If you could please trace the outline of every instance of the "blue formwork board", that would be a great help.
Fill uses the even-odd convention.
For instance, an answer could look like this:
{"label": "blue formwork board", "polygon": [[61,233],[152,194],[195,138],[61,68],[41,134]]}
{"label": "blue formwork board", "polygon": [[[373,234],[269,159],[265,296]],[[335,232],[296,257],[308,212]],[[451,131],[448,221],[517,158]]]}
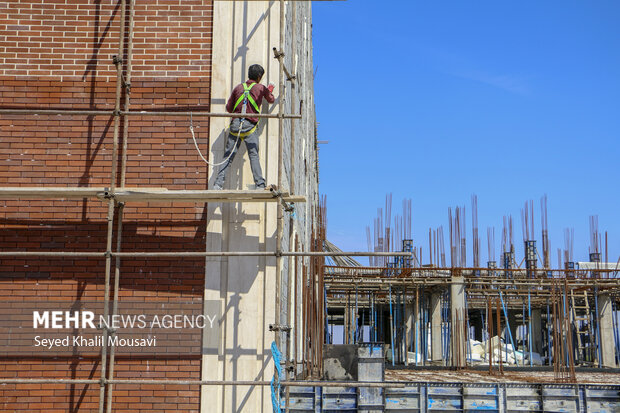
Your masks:
{"label": "blue formwork board", "polygon": [[327,413],[336,412],[340,413],[345,412],[357,412],[357,393],[356,388],[344,387],[325,387],[322,391],[322,397],[321,402],[322,412]]}
{"label": "blue formwork board", "polygon": [[409,384],[402,388],[387,388],[385,391],[385,412],[398,412],[402,413],[407,412],[419,412],[421,407],[421,403],[422,396],[420,392],[420,384]]}
{"label": "blue formwork board", "polygon": [[[294,387],[289,387],[288,401],[289,411],[294,413],[309,412],[316,412],[315,391],[315,387]],[[286,409],[287,404],[286,389],[282,389],[281,398],[281,409]]]}
{"label": "blue formwork board", "polygon": [[[513,413],[524,412],[575,413],[620,413],[620,385],[535,384],[515,383],[409,383],[403,388],[384,388],[385,404],[382,411],[381,406],[376,406],[372,411],[389,413],[470,412],[480,411]],[[358,411],[356,388],[332,387],[301,387],[295,389],[291,388],[289,396],[289,408],[291,413],[342,413]]]}
{"label": "blue formwork board", "polygon": [[493,384],[480,384],[482,385],[471,386],[463,385],[462,391],[463,397],[463,407],[465,411],[485,411],[490,412],[499,411],[500,407],[498,387]]}

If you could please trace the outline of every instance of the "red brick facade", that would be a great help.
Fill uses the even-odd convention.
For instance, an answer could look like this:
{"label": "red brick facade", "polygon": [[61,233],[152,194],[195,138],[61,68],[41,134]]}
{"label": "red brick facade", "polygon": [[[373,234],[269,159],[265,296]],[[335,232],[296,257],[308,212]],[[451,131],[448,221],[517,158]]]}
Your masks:
{"label": "red brick facade", "polygon": [[[23,0],[0,2],[0,108],[24,108],[113,110],[115,102],[116,72],[112,59],[118,53],[120,10],[120,0]],[[131,83],[131,110],[209,110],[213,8],[210,0],[136,0]],[[0,186],[110,186],[114,116],[0,115]],[[96,200],[69,201],[57,200],[0,200],[0,251],[106,251],[106,204]],[[126,186],[133,187],[164,187],[170,189],[207,189],[207,168],[194,149],[186,118],[143,116],[129,118]],[[29,258],[0,258],[0,300],[103,300],[105,259],[101,258]],[[204,251],[205,241],[205,205],[192,203],[129,203],[125,206],[122,251],[152,251],[167,250]],[[203,296],[204,258],[169,259],[124,259],[121,265],[120,299],[174,300],[197,299]],[[49,412],[96,412],[99,400],[99,384],[9,384],[0,386],[0,411]],[[113,403],[115,412],[160,411],[199,411],[199,390],[197,386],[174,385],[115,386]],[[0,378],[31,378],[100,379],[101,358],[55,357],[17,357],[0,353]],[[200,379],[200,354],[194,356],[118,358],[115,368],[117,378]],[[207,153],[208,120],[194,120],[201,148]]]}

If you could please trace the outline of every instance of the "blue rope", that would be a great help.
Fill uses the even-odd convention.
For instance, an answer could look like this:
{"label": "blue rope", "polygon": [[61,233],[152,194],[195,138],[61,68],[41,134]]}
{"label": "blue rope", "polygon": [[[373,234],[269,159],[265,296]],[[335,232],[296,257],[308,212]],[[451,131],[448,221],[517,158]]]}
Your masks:
{"label": "blue rope", "polygon": [[271,349],[277,374],[274,375],[271,381],[271,394],[273,409],[273,413],[281,413],[280,404],[280,378],[282,375],[282,371],[281,360],[282,354],[274,341],[271,345]]}

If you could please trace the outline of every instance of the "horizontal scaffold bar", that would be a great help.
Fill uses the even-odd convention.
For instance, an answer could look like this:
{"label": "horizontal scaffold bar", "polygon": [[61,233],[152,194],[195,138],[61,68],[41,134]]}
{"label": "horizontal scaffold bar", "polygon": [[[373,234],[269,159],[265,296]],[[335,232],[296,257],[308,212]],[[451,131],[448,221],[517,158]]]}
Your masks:
{"label": "horizontal scaffold bar", "polygon": [[[103,383],[119,385],[128,384],[167,385],[201,385],[224,386],[267,386],[271,385],[271,381],[233,380],[176,380],[172,379],[168,380],[146,379],[106,379],[102,380],[88,379],[0,379],[0,384],[89,384],[99,384]],[[405,387],[405,383],[389,382],[338,381],[313,381],[300,380],[296,381],[281,381],[280,386],[303,387],[312,387],[316,386],[327,387],[346,387],[401,388]]]}
{"label": "horizontal scaffold bar", "polygon": [[299,252],[286,252],[256,251],[223,251],[219,252],[213,251],[204,252],[194,251],[124,252],[81,252],[59,251],[0,251],[0,257],[80,257],[84,258],[95,257],[104,257],[109,255],[115,257],[151,257],[217,257],[256,256],[260,257],[295,256],[317,256],[321,257],[330,256],[398,256],[409,255],[412,253],[404,252]]}
{"label": "horizontal scaffold bar", "polygon": [[266,190],[169,190],[165,188],[119,188],[113,191],[103,187],[22,187],[5,187],[0,189],[0,199],[80,199],[84,198],[115,199],[122,202],[133,201],[166,201],[189,202],[276,202],[281,198],[284,202],[297,203],[306,202],[306,196],[292,195],[285,192],[278,195]]}
{"label": "horizontal scaffold bar", "polygon": [[[0,115],[64,115],[68,116],[75,115],[100,116],[113,116],[115,112],[111,110],[73,110],[51,109],[0,109]],[[181,116],[206,117],[246,117],[248,114],[232,113],[204,112],[200,111],[196,112],[186,111],[174,111],[150,110],[148,111],[124,111],[118,112],[119,115],[132,116]],[[252,113],[252,118],[273,118],[296,119],[300,119],[303,117],[299,114],[268,114],[260,113],[256,114]]]}

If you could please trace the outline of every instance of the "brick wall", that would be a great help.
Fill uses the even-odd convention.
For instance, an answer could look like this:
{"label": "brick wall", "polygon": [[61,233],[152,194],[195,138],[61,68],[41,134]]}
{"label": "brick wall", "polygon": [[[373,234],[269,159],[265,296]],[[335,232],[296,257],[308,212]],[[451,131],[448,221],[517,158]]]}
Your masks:
{"label": "brick wall", "polygon": [[[114,109],[116,76],[112,56],[118,54],[120,0],[24,0],[0,2],[0,108]],[[212,2],[207,0],[140,0],[135,7],[135,17],[130,110],[208,110],[210,89]],[[110,186],[114,121],[113,116],[0,115],[0,186]],[[0,200],[0,249],[6,251],[42,250],[104,251],[106,242],[106,204],[93,200]],[[207,189],[207,168],[196,153],[185,117],[130,117],[127,147],[127,186]],[[103,300],[104,259],[1,258],[0,263],[0,300]],[[128,203],[124,209],[123,251],[192,250],[203,251],[205,239],[204,204]],[[181,260],[163,259],[125,259],[121,265],[121,298],[169,301],[203,297],[204,259],[189,258]],[[57,412],[97,410],[99,397],[99,385],[30,384],[0,386],[0,411]],[[0,376],[14,378],[100,378],[100,359],[70,357],[17,357],[0,353]],[[198,386],[126,386],[117,386],[114,395],[115,411],[198,411]],[[117,378],[200,378],[200,356],[121,358],[116,363]],[[195,120],[200,146],[208,154],[208,120]]]}

